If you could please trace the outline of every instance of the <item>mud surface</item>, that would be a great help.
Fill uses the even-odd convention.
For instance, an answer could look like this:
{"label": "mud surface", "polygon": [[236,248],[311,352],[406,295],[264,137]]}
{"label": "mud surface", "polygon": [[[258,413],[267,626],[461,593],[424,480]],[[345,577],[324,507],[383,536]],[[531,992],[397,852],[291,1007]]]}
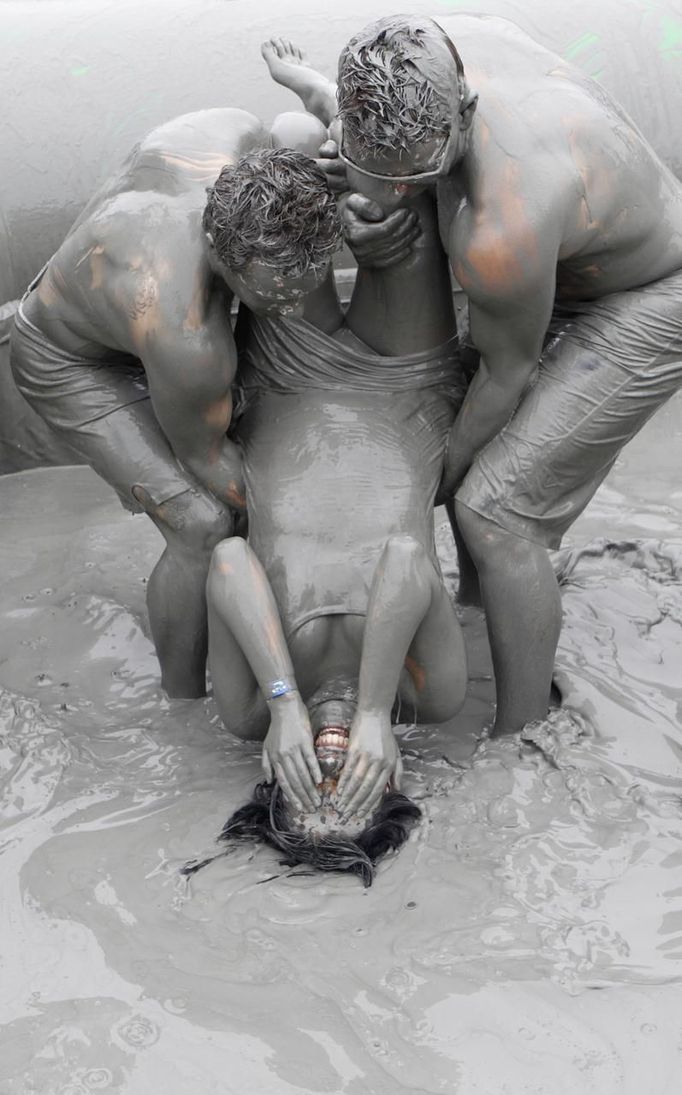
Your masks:
{"label": "mud surface", "polygon": [[[557,665],[567,703],[523,740],[489,741],[484,730],[491,720],[490,668],[481,617],[464,614],[472,677],[466,709],[455,725],[430,732],[401,728],[409,793],[419,800],[426,818],[399,856],[384,863],[370,892],[352,880],[286,873],[271,850],[240,848],[185,884],[176,871],[185,860],[207,851],[227,814],[246,798],[258,774],[258,749],[231,740],[219,726],[211,700],[168,703],[158,690],[156,661],[145,629],[144,584],[161,544],[148,522],[123,513],[113,494],[85,468],[23,472],[1,481],[0,708],[0,1092],[5,1095],[82,1095],[98,1090],[129,1095],[266,1095],[448,1093],[463,1095],[676,1094],[682,1053],[682,533],[682,401],[666,408],[630,449],[581,522],[563,556],[565,625]],[[438,530],[446,569],[452,571],[448,534]]]}

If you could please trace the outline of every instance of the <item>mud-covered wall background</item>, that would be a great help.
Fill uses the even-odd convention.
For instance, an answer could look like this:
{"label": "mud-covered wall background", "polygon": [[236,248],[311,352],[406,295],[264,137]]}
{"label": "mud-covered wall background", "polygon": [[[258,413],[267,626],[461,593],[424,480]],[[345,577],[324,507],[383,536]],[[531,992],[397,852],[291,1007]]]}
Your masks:
{"label": "mud-covered wall background", "polygon": [[[218,105],[240,106],[269,120],[281,110],[295,108],[296,98],[270,81],[259,53],[260,41],[272,35],[288,35],[307,50],[312,61],[332,77],[340,48],[350,35],[373,17],[407,9],[428,13],[447,26],[449,16],[460,10],[503,15],[598,79],[624,105],[665,160],[682,176],[682,0],[371,0],[66,0],[0,0],[0,81],[2,170],[0,174],[0,341],[6,332],[13,302],[58,245],[93,190],[140,136],[157,124],[180,113]],[[0,342],[0,472],[69,458],[67,452],[53,450],[53,441],[10,384],[6,340]]]}

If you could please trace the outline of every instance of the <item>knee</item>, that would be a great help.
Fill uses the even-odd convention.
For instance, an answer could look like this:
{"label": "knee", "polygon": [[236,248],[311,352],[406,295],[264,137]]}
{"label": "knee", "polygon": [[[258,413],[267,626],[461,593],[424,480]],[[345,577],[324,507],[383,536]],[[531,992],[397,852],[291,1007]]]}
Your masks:
{"label": "knee", "polygon": [[245,541],[240,537],[230,537],[222,540],[214,547],[211,558],[210,573],[224,576],[232,574],[243,567],[250,551]]}
{"label": "knee", "polygon": [[155,520],[165,537],[184,550],[190,551],[194,556],[202,555],[208,558],[219,543],[232,535],[234,528],[234,515],[230,510],[211,497],[192,490],[187,492],[158,507],[155,513]]}
{"label": "knee", "polygon": [[477,566],[489,559],[508,536],[503,529],[455,499],[455,511],[457,526],[473,559]]}
{"label": "knee", "polygon": [[407,534],[391,536],[387,541],[384,550],[384,559],[388,562],[393,562],[405,566],[414,566],[425,560],[427,556],[424,546],[413,537]]}

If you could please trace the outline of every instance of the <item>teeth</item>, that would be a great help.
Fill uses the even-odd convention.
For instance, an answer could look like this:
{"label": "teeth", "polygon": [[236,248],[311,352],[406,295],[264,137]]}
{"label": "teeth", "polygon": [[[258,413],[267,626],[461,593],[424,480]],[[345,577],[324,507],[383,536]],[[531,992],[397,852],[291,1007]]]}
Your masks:
{"label": "teeth", "polygon": [[333,748],[345,750],[348,746],[348,732],[342,728],[324,728],[318,735],[315,744],[316,748]]}

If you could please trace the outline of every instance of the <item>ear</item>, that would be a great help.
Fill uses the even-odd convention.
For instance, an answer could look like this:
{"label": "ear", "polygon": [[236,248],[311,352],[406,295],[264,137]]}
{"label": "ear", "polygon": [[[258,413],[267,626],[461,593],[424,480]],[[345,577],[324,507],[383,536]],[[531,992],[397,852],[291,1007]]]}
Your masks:
{"label": "ear", "polygon": [[479,95],[467,89],[461,102],[459,107],[460,119],[460,130],[466,130],[471,126],[477,106]]}

